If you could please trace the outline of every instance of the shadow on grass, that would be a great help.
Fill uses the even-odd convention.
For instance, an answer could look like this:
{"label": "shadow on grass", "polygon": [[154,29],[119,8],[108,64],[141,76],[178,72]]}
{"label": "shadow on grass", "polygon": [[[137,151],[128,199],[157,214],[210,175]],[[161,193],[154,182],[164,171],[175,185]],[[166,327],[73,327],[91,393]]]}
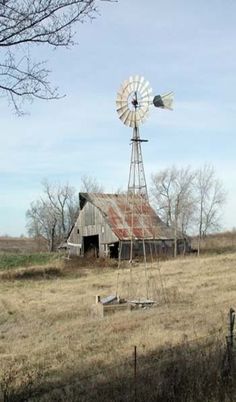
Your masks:
{"label": "shadow on grass", "polygon": [[110,367],[105,366],[97,368],[93,367],[82,372],[78,372],[72,376],[64,374],[64,378],[56,383],[39,379],[32,382],[32,376],[29,385],[24,381],[17,391],[14,388],[13,384],[9,384],[8,388],[13,390],[4,401],[13,402],[30,401],[85,402],[96,401],[109,402],[114,401],[157,402],[232,402],[236,400],[236,388],[234,379],[229,375],[224,364],[225,346],[223,342],[213,338],[204,343],[185,343],[180,346],[172,348],[167,347],[148,354],[138,354],[136,376],[134,374],[134,363],[132,357],[123,362]]}
{"label": "shadow on grass", "polygon": [[38,267],[21,268],[15,269],[7,270],[1,273],[0,275],[0,279],[3,280],[7,281],[22,280],[34,280],[47,279],[51,279],[59,277],[62,277],[64,274],[62,269],[52,266],[42,267],[40,266]]}

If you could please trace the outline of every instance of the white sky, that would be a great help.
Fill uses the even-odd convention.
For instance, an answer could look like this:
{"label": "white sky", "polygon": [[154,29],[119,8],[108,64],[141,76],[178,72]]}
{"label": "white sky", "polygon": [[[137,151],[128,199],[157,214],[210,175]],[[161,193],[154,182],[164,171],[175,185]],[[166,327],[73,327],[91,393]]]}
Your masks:
{"label": "white sky", "polygon": [[131,75],[140,74],[149,80],[155,95],[172,90],[175,94],[174,112],[153,109],[148,120],[141,128],[142,137],[150,141],[143,145],[143,155],[146,174],[148,182],[151,174],[170,165],[199,167],[207,163],[214,165],[218,177],[222,180],[229,196],[222,221],[224,229],[236,226],[234,207],[236,203],[236,184],[235,180],[236,114],[235,88],[236,82],[236,2],[232,0],[161,0],[120,0],[116,3],[100,2],[101,14],[94,22],[77,26],[79,44],[71,49],[52,50],[39,46],[35,54],[42,59],[48,59],[48,67],[52,70],[51,81],[60,88],[60,92],[68,94],[64,99],[49,102],[37,101],[25,107],[31,114],[20,118],[14,115],[5,98],[0,98],[1,129],[0,134],[0,234],[19,235],[25,232],[25,213],[31,202],[41,194],[41,179],[46,178],[52,181],[68,182],[79,190],[81,175],[86,174],[93,176],[110,192],[127,185],[130,155],[130,129],[120,122],[115,110],[116,93],[122,82]]}

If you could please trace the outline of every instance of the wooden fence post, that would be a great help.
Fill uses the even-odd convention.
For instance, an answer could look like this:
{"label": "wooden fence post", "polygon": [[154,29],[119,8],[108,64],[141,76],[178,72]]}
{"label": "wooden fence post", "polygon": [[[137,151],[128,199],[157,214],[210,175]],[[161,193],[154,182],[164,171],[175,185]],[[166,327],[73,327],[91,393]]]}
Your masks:
{"label": "wooden fence post", "polygon": [[234,330],[235,316],[235,310],[232,308],[230,308],[229,315],[229,329],[230,343],[233,348],[234,341],[233,334]]}
{"label": "wooden fence post", "polygon": [[137,402],[137,346],[134,346],[134,402]]}
{"label": "wooden fence post", "polygon": [[231,374],[232,375],[233,374],[235,369],[234,358],[234,334],[235,314],[235,310],[232,308],[231,307],[229,311],[228,322],[228,328],[227,345],[228,363],[229,367],[229,371]]}

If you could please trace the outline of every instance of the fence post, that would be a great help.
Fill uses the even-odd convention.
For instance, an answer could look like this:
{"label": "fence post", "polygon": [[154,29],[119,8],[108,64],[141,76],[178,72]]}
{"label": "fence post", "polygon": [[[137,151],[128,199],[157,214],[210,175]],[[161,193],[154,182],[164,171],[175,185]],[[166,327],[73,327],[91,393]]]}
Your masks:
{"label": "fence post", "polygon": [[228,360],[229,370],[232,376],[235,367],[234,362],[234,334],[235,314],[235,310],[232,308],[231,307],[229,311],[228,322],[228,329],[227,344]]}
{"label": "fence post", "polygon": [[232,349],[233,347],[234,341],[233,334],[234,330],[235,316],[235,310],[232,308],[230,308],[229,315],[229,330],[230,342]]}
{"label": "fence post", "polygon": [[134,346],[134,402],[137,402],[137,346]]}

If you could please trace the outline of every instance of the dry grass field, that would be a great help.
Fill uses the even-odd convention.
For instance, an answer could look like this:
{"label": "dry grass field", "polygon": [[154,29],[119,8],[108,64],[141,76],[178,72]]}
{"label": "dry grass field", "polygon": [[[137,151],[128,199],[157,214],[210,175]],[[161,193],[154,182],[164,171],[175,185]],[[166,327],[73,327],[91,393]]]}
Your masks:
{"label": "dry grass field", "polygon": [[[0,382],[5,395],[5,401],[41,400],[46,401],[108,401],[117,400],[200,401],[224,401],[233,400],[227,393],[217,399],[215,392],[209,390],[209,376],[207,388],[210,394],[205,400],[199,392],[206,392],[206,383],[201,389],[195,385],[196,398],[190,393],[183,398],[187,386],[180,388],[184,381],[191,382],[191,376],[206,378],[212,370],[214,381],[219,382],[219,364],[224,348],[224,338],[227,333],[227,315],[230,307],[236,307],[236,254],[226,254],[218,256],[189,257],[149,264],[148,269],[150,295],[158,302],[153,308],[122,312],[103,318],[97,318],[91,315],[91,307],[97,294],[104,296],[112,294],[116,291],[117,267],[93,266],[81,267],[77,260],[70,261],[61,259],[42,267],[20,268],[0,272]],[[152,378],[143,378],[142,390],[134,391],[132,362],[134,346],[136,344],[138,356],[137,372],[152,363],[151,371],[160,366],[164,371],[155,375],[155,385]],[[142,264],[136,264],[131,273],[128,265],[120,270],[119,281],[119,292],[122,297],[127,291],[125,285],[133,274],[132,283],[142,292],[141,287],[136,281],[141,280],[143,269]],[[171,383],[171,393],[164,395],[164,382],[171,372],[176,377]],[[178,375],[172,371],[174,361],[177,366],[181,361],[182,366],[178,368]],[[144,396],[150,387],[148,400]],[[187,353],[190,363],[183,358]],[[177,380],[178,392],[174,390]],[[123,397],[119,396],[122,388]],[[30,393],[37,393],[34,397]]]}
{"label": "dry grass field", "polygon": [[20,237],[0,236],[0,252],[4,252],[25,253],[34,252],[47,251],[47,245],[44,239],[42,238],[36,238]]}

